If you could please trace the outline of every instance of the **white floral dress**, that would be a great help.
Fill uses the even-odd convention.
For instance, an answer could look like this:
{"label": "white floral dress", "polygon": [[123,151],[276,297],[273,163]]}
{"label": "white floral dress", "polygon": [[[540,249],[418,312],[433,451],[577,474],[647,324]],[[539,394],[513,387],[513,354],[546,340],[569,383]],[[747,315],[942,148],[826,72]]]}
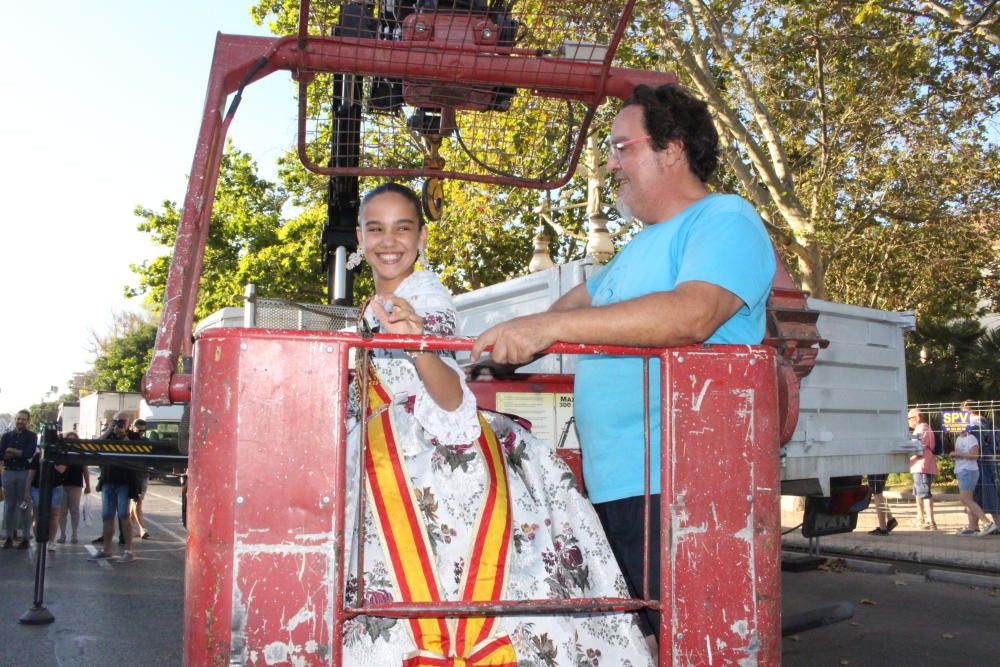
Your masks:
{"label": "white floral dress", "polygon": [[[512,544],[504,599],[561,599],[577,597],[627,597],[627,589],[594,510],[580,492],[573,475],[552,448],[533,437],[531,433],[507,416],[486,412],[485,417],[495,433],[505,455],[512,510]],[[462,378],[463,404],[453,412],[445,412],[429,397],[409,358],[401,351],[377,350],[373,352],[375,367],[393,401],[393,416],[407,472],[426,527],[444,600],[461,600],[460,587],[480,499],[487,490],[485,466],[476,443],[480,433],[474,397],[465,384],[464,375],[449,352],[441,357]],[[612,614],[500,617],[497,630],[508,635],[516,653],[518,666],[653,665],[633,614]],[[416,648],[405,620],[361,616],[347,621],[344,630],[344,665],[396,666]],[[404,280],[394,294],[410,302],[425,321],[425,334],[449,336],[456,334],[456,315],[451,296],[432,272],[418,271]],[[366,501],[364,595],[368,603],[402,601],[387,565],[370,504]],[[348,442],[347,518],[357,515],[357,471],[360,436],[356,387],[352,387]],[[346,604],[355,604],[358,590],[356,533],[348,531],[346,586]],[[369,309],[365,320],[374,328],[378,322]]]}

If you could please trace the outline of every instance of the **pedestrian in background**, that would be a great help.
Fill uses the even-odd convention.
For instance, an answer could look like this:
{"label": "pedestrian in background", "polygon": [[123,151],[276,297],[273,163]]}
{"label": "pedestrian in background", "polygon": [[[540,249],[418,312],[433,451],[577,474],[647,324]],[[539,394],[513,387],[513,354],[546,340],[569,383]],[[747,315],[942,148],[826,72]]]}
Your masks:
{"label": "pedestrian in background", "polygon": [[908,411],[908,426],[913,429],[912,437],[920,442],[921,446],[920,453],[910,456],[910,469],[913,479],[913,490],[917,510],[916,527],[928,530],[937,529],[934,513],[934,503],[931,488],[934,479],[938,473],[937,461],[934,452],[934,434],[921,412],[915,408]]}
{"label": "pedestrian in background", "polygon": [[979,442],[980,451],[978,461],[980,475],[973,496],[975,501],[992,520],[994,524],[1000,525],[1000,490],[998,484],[996,444],[996,436],[991,422],[970,401],[966,400],[961,405],[961,409],[970,413],[971,430]]}
{"label": "pedestrian in background", "polygon": [[19,518],[22,531],[22,538],[18,545],[18,549],[28,549],[32,520],[31,502],[24,500],[28,492],[28,468],[37,448],[37,435],[27,428],[31,414],[26,410],[20,410],[15,417],[15,429],[0,436],[0,450],[3,456],[4,470],[2,483],[5,497],[4,514],[4,523],[8,534],[1,548],[8,549],[13,547],[17,532]]}
{"label": "pedestrian in background", "polygon": [[[119,522],[119,529],[123,537],[124,549],[119,559],[120,563],[134,560],[132,549],[132,533],[129,523],[130,499],[130,489],[134,486],[132,471],[126,467],[114,465],[103,466],[101,478],[103,532],[101,541],[103,549],[87,560],[100,560],[113,558],[111,547],[114,534],[116,516]],[[123,411],[115,414],[112,421],[111,429],[102,435],[102,439],[117,440],[126,440],[129,423],[129,414]]]}
{"label": "pedestrian in background", "polygon": [[867,474],[868,485],[872,494],[872,499],[875,504],[876,514],[879,525],[868,533],[877,536],[887,536],[892,530],[898,526],[898,521],[892,515],[884,496],[884,490],[888,474]]}
{"label": "pedestrian in background", "polygon": [[[47,543],[50,551],[55,551],[54,541],[57,530],[63,494],[63,474],[66,470],[67,466],[60,464],[53,466],[50,488],[50,519]],[[28,489],[25,494],[25,501],[32,503],[36,522],[40,518],[41,496],[40,490],[41,474],[41,450],[36,447],[36,451],[29,464],[27,483]]]}
{"label": "pedestrian in background", "polygon": [[[988,520],[983,510],[973,498],[973,493],[979,477],[979,443],[975,436],[968,430],[956,437],[955,450],[948,455],[955,461],[955,474],[958,481],[961,502],[966,506],[967,522],[967,528],[957,530],[957,534],[964,536],[974,535],[985,536],[996,532],[997,528],[996,524]],[[979,531],[979,522],[984,524],[983,529]]]}
{"label": "pedestrian in background", "polygon": [[[149,477],[149,472],[144,470],[134,470],[133,477],[135,484],[134,494],[130,512],[130,527],[134,536],[138,536],[142,539],[148,539],[149,533],[145,527],[143,513],[143,501],[148,489]],[[136,419],[129,433],[129,440],[146,440],[147,423],[144,419]]]}
{"label": "pedestrian in background", "polygon": [[[59,532],[58,543],[66,543],[67,521],[70,520],[72,532],[70,540],[71,544],[77,544],[81,502],[83,495],[90,494],[91,490],[89,471],[86,465],[67,465],[63,478],[63,493],[59,516]],[[64,440],[69,441],[79,440],[77,432],[70,431],[63,436]]]}

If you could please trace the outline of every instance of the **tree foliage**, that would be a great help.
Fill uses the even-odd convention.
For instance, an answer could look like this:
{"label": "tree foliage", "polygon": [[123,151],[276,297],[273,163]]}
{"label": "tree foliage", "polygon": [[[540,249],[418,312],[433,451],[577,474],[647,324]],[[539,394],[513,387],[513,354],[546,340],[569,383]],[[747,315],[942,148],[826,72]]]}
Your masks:
{"label": "tree foliage", "polygon": [[[28,428],[37,433],[41,432],[43,425],[55,423],[58,413],[59,401],[46,401],[44,400],[27,408],[31,416],[30,417]],[[13,420],[10,424],[13,425]]]}
{"label": "tree foliage", "polygon": [[[935,348],[929,336],[940,335],[946,348],[951,333],[939,323],[974,318],[981,302],[1000,307],[1000,221],[995,213],[1000,194],[996,117],[1000,108],[996,4],[988,0],[952,2],[845,0],[818,3],[807,0],[691,0],[665,3],[637,3],[635,19],[619,51],[616,65],[672,72],[709,102],[720,129],[726,165],[713,186],[743,194],[755,204],[806,289],[825,299],[879,308],[916,311],[921,325],[910,353],[911,361]],[[265,295],[321,302],[325,282],[319,266],[319,232],[326,215],[326,178],[305,171],[292,150],[280,159],[278,185],[258,178],[252,158],[229,145],[223,161],[197,316],[240,302],[243,285],[253,281]],[[531,253],[531,238],[543,224],[557,231],[550,246],[557,262],[583,256],[588,199],[613,200],[610,186],[594,192],[582,171],[557,194],[448,181],[444,219],[430,226],[429,260],[456,293],[524,274]],[[298,3],[293,0],[260,0],[250,10],[256,21],[281,35],[296,32]],[[168,201],[159,212],[140,207],[141,227],[166,247],[172,246],[180,211]],[[165,256],[136,268],[141,280],[132,291],[160,301],[169,263]],[[599,111],[593,126],[599,152],[607,151],[605,138],[616,104]],[[635,229],[610,210],[611,228],[620,246]],[[317,95],[307,101],[311,117],[328,114],[329,97]],[[317,0],[313,4],[331,26],[340,3]],[[522,114],[518,133],[541,131],[529,114]],[[412,146],[400,138],[398,160],[412,161]],[[549,198],[555,213],[544,221],[537,208]],[[358,295],[371,289],[365,273],[357,283]],[[934,367],[960,373],[951,362],[933,361]],[[286,201],[297,207],[294,218],[282,217]],[[462,159],[460,152],[447,153],[451,165]]]}
{"label": "tree foliage", "polygon": [[149,366],[157,328],[154,322],[145,321],[136,323],[131,330],[123,332],[117,337],[109,341],[104,350],[94,361],[94,375],[90,382],[90,389],[94,391],[139,392],[141,388],[141,377]]}
{"label": "tree foliage", "polygon": [[[694,0],[641,7],[631,53],[642,66],[670,68],[709,101],[722,131],[727,161],[742,190],[761,211],[777,244],[792,257],[805,287],[820,297],[881,308],[910,309],[935,317],[970,315],[975,311],[978,291],[996,301],[995,285],[985,284],[981,272],[999,269],[982,216],[996,217],[998,151],[987,126],[998,110],[996,70],[1000,54],[976,31],[956,31],[922,3],[848,2]],[[988,3],[965,2],[964,10],[985,9]]]}
{"label": "tree foliage", "polygon": [[[319,269],[318,238],[322,222],[317,210],[311,209],[287,222],[283,217],[283,208],[288,198],[286,189],[258,176],[256,164],[250,155],[241,151],[229,142],[223,155],[204,259],[196,316],[202,318],[223,307],[241,304],[246,283],[257,283],[260,296],[275,296],[317,302],[322,300],[323,284]],[[182,211],[175,202],[165,201],[159,211],[137,206],[136,215],[142,218],[139,229],[150,234],[155,242],[167,248],[173,248]],[[130,297],[145,294],[149,304],[162,303],[171,257],[166,254],[131,268],[139,277],[138,285],[127,288],[126,295]]]}
{"label": "tree foliage", "polygon": [[908,398],[911,403],[957,402],[964,400],[995,400],[1000,394],[1000,327],[986,332],[978,322],[971,320],[958,320],[945,322],[926,319],[918,324],[906,351],[908,372],[907,380]]}

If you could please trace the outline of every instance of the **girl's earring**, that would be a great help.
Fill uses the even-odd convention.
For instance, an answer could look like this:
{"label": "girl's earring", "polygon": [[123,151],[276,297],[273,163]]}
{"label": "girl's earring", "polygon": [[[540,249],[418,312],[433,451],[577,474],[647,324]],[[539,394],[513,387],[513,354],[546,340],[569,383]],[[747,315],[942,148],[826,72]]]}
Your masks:
{"label": "girl's earring", "polygon": [[361,264],[364,258],[360,248],[358,248],[348,255],[345,265],[348,270],[354,270]]}

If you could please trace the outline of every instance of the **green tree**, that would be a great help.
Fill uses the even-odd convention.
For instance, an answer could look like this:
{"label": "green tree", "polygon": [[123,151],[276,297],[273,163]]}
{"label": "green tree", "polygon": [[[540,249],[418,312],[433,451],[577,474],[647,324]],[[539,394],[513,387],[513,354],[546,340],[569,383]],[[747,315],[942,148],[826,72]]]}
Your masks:
{"label": "green tree", "polygon": [[906,351],[908,400],[913,403],[957,402],[963,400],[995,400],[1000,394],[1000,329],[985,330],[979,322],[972,320],[937,321],[928,318],[920,322],[911,336]]}
{"label": "green tree", "polygon": [[94,377],[89,384],[92,391],[140,392],[142,375],[149,366],[156,334],[156,324],[152,322],[138,322],[131,330],[124,332],[118,337],[108,341],[104,350],[94,361]]}
{"label": "green tree", "polygon": [[[791,258],[806,288],[818,296],[880,308],[916,310],[921,318],[971,317],[980,298],[1000,303],[1000,255],[989,241],[1000,236],[996,215],[998,151],[988,126],[998,109],[994,4],[983,2],[946,3],[773,0],[752,3],[735,0],[694,0],[665,4],[639,3],[633,25],[618,54],[618,65],[673,71],[709,101],[720,126],[727,165],[716,186],[740,191],[758,206],[778,246]],[[273,295],[317,301],[322,294],[316,239],[325,214],[325,179],[305,171],[291,151],[280,160],[280,186],[257,179],[250,158],[230,147],[223,165],[198,315],[238,302],[244,282],[254,282]],[[545,193],[459,182],[447,183],[445,218],[431,226],[430,263],[454,291],[476,288],[523,273],[531,251],[531,237],[542,222],[536,211]],[[559,213],[551,249],[559,262],[582,256],[585,224],[579,208]],[[256,21],[282,35],[296,31],[298,2],[282,0],[257,2],[250,10]],[[179,211],[169,202],[162,213],[139,209],[150,232],[169,247]],[[160,299],[168,262],[162,258],[141,267],[138,291]],[[558,201],[577,206],[589,198],[583,173],[561,190]],[[327,34],[336,19],[339,3],[316,1],[313,16]],[[311,118],[328,117],[329,97],[315,93],[307,102]],[[520,135],[543,132],[531,113],[520,113],[515,120]],[[634,229],[611,212],[611,227],[620,245]],[[303,212],[292,221],[282,221],[279,200],[289,198]],[[604,137],[614,108],[599,111],[592,131]],[[400,134],[395,159],[414,160],[413,146]],[[446,156],[453,165],[468,157],[455,150]],[[516,10],[526,11],[535,5],[521,2]],[[370,289],[363,276],[357,291]]]}
{"label": "green tree", "polygon": [[59,402],[55,401],[44,401],[44,400],[27,408],[31,415],[29,423],[29,428],[37,433],[41,431],[43,425],[54,423],[57,417],[58,412]]}
{"label": "green tree", "polygon": [[[229,142],[223,155],[204,259],[196,316],[202,318],[221,308],[241,303],[245,284],[252,282],[259,285],[259,292],[263,297],[274,293],[284,297],[318,300],[322,293],[322,281],[304,282],[301,277],[318,271],[319,258],[314,248],[321,224],[314,216],[305,215],[287,224],[281,214],[288,197],[283,188],[258,176],[256,163],[249,154],[242,152]],[[167,248],[174,247],[181,214],[176,202],[165,201],[159,211],[137,206],[136,215],[142,218],[139,229],[150,234],[155,242]],[[146,295],[147,302],[154,305],[162,302],[170,264],[170,255],[165,255],[132,267],[139,278],[137,285],[126,288],[126,296]]]}
{"label": "green tree", "polygon": [[[896,2],[897,7],[921,9],[914,14],[881,8],[882,3],[771,0],[751,3],[728,0],[693,0],[662,5],[641,4],[635,29],[622,56],[627,64],[672,69],[709,101],[719,125],[728,164],[741,189],[760,210],[778,246],[793,258],[804,286],[816,296],[883,308],[912,309],[929,316],[969,316],[976,308],[977,293],[985,287],[980,270],[998,265],[978,222],[998,198],[998,152],[987,127],[998,108],[996,69],[1000,55],[979,32],[943,27],[939,16],[922,11],[923,2]],[[965,2],[966,15],[991,3]]]}

